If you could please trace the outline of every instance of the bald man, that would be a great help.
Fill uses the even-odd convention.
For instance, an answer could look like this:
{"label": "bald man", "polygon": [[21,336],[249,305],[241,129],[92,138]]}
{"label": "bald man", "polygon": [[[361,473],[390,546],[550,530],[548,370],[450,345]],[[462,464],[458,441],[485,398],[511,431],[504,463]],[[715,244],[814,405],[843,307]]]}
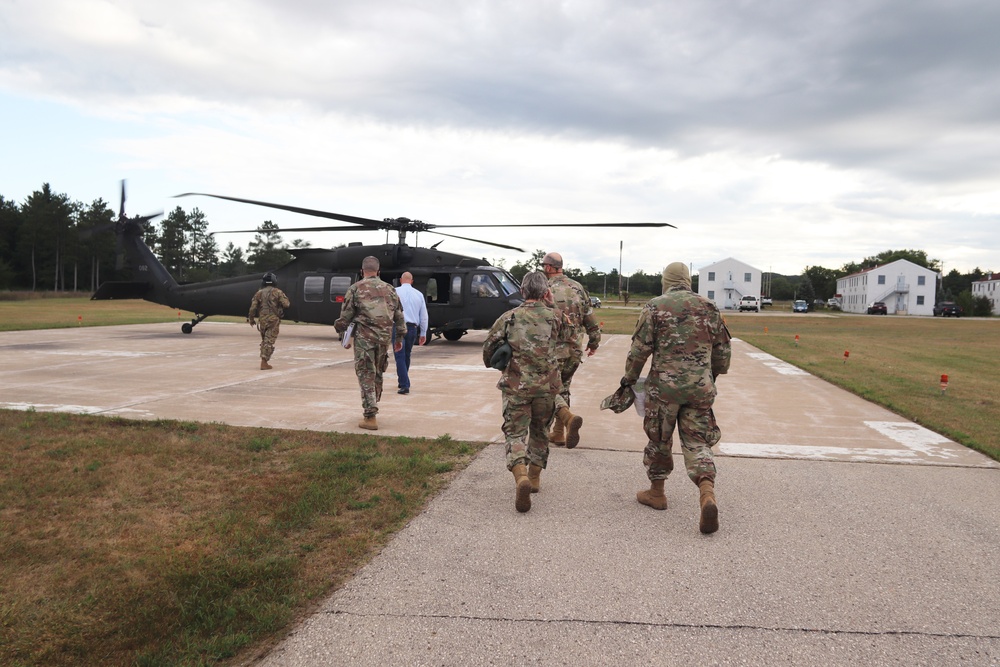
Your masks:
{"label": "bald man", "polygon": [[[404,395],[408,394],[410,390],[410,384],[409,371],[411,359],[411,352],[415,342],[420,345],[425,345],[428,326],[428,314],[424,295],[413,287],[413,275],[409,272],[404,272],[400,277],[400,285],[395,289],[403,311],[407,332],[403,340],[402,349],[394,352],[398,383],[398,393]],[[395,332],[392,340],[395,342]]]}

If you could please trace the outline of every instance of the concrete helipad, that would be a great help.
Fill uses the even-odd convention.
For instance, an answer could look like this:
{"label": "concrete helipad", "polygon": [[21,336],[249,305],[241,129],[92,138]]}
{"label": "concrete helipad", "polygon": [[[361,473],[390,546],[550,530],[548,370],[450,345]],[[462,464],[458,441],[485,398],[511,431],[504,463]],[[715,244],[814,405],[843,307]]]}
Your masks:
{"label": "concrete helipad", "polygon": [[[903,665],[1000,664],[1000,585],[994,571],[1000,547],[1000,474],[997,463],[736,341],[731,373],[721,379],[716,411],[723,433],[717,461],[721,530],[711,537],[697,533],[697,491],[679,468],[666,484],[671,508],[660,513],[636,504],[633,494],[645,485],[640,453],[645,443],[638,414],[598,411],[599,401],[618,386],[629,337],[608,335],[598,354],[587,360],[574,381],[574,408],[585,420],[580,448],[554,450],[531,512],[519,515],[512,507],[512,485],[499,444],[489,447],[372,562],[261,662],[268,665],[782,664]],[[174,324],[0,333],[0,406],[300,429],[355,431],[362,410],[351,358],[326,327],[283,325],[271,371],[258,371],[257,334],[246,325],[207,322],[185,337]],[[382,434],[501,442],[497,372],[481,366],[482,331],[454,343],[440,341],[414,351],[411,394],[396,395],[391,361],[379,419]]]}
{"label": "concrete helipad", "polygon": [[[329,327],[283,325],[271,371],[259,371],[257,333],[246,325],[206,322],[199,324],[194,335],[181,335],[175,325],[163,324],[0,333],[0,348],[7,359],[0,373],[0,407],[52,410],[143,418],[163,418],[297,429],[356,431],[362,408],[350,350],[342,349]],[[983,456],[837,388],[744,343],[735,340],[731,373],[721,378],[716,413],[724,434],[717,451],[722,455],[990,467],[998,465]],[[390,361],[379,417],[380,433],[497,442],[501,441],[497,372],[482,365],[481,348],[484,332],[473,332],[455,344],[440,340],[413,351],[411,394],[395,394],[394,364]],[[574,381],[574,408],[586,419],[582,448],[641,451],[645,444],[638,413],[615,414],[597,409],[602,398],[616,389],[630,342],[628,336],[607,335],[598,354],[585,360]]]}

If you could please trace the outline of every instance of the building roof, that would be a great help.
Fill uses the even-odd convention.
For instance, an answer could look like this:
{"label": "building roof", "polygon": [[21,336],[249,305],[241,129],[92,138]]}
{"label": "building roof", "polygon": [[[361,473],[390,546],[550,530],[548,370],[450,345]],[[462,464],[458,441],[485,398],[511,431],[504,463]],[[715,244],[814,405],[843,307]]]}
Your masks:
{"label": "building roof", "polygon": [[884,269],[894,264],[897,264],[902,262],[910,265],[915,268],[937,274],[937,272],[932,269],[926,268],[903,258],[886,263],[888,264],[879,265],[848,275],[838,278],[838,280],[843,280],[863,275],[879,269]]}

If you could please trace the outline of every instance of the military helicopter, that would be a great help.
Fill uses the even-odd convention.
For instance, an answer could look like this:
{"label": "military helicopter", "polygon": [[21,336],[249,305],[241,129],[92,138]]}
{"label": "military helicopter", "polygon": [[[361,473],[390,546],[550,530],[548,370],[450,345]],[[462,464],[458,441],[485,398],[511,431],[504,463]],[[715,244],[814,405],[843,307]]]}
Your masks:
{"label": "military helicopter", "polygon": [[[435,244],[429,248],[412,247],[406,243],[407,234],[425,232],[523,252],[522,248],[435,231],[441,226],[407,218],[371,219],[260,201],[203,193],[184,193],[176,197],[204,196],[345,222],[353,225],[280,229],[284,232],[381,230],[398,233],[398,242],[379,245],[350,244],[336,249],[287,248],[293,259],[285,265],[272,271],[292,304],[284,313],[284,320],[331,325],[339,317],[346,290],[360,278],[360,265],[366,256],[379,258],[382,279],[396,286],[402,273],[411,272],[414,287],[426,296],[429,321],[428,343],[432,336],[443,336],[446,340],[457,341],[470,330],[489,329],[500,315],[522,302],[517,281],[506,270],[492,266],[484,259],[440,251]],[[117,238],[134,271],[132,281],[104,282],[91,298],[95,300],[138,298],[197,314],[181,327],[183,334],[190,334],[198,323],[213,315],[246,316],[252,296],[260,286],[263,273],[190,284],[178,284],[143,241],[144,224],[156,216],[128,218],[124,211],[124,183],[119,219],[113,224]],[[545,224],[447,225],[443,227],[672,227],[669,223],[584,223],[576,224]],[[259,231],[254,229],[218,233],[250,233]]]}

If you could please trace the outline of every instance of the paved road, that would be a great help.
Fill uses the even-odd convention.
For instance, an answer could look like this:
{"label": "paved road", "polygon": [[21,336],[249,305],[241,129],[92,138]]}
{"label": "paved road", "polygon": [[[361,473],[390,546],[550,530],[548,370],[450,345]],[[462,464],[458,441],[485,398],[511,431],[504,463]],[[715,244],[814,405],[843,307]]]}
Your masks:
{"label": "paved road", "polygon": [[[641,464],[642,436],[638,414],[597,411],[597,403],[618,384],[628,343],[627,336],[608,336],[599,353],[585,362],[574,383],[574,408],[586,418],[580,448],[555,449],[530,513],[522,515],[512,509],[512,479],[503,468],[502,446],[490,446],[371,562],[258,664],[270,666],[353,665],[804,665],[1000,665],[1000,581],[995,573],[1000,544],[1000,465],[737,341],[731,373],[722,379],[716,410],[723,432],[717,464],[721,530],[708,537],[697,532],[697,489],[680,473],[666,483],[670,509],[659,513],[636,504],[633,493],[646,485]],[[354,432],[361,410],[350,357],[323,327],[284,325],[270,372],[257,370],[256,333],[244,325],[202,322],[191,336],[180,335],[175,324],[1,333],[0,406]],[[482,331],[453,344],[440,342],[414,350],[411,395],[384,394],[379,433],[500,442],[499,392],[494,388],[497,374],[481,366]]]}

